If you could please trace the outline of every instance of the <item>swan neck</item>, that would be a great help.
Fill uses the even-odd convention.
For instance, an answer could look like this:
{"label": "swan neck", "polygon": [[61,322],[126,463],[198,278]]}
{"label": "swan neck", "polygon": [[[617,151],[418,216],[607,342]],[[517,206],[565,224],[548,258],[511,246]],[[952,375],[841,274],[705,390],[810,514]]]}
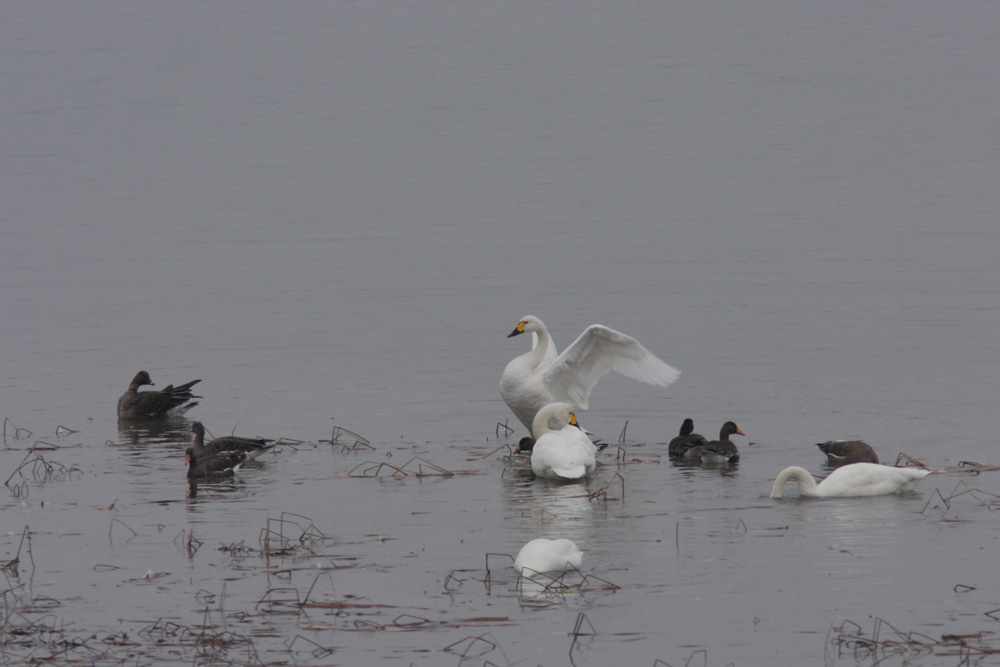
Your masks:
{"label": "swan neck", "polygon": [[538,330],[532,332],[534,339],[534,345],[530,354],[532,355],[532,368],[537,367],[545,357],[551,343],[551,339],[546,329],[543,327]]}
{"label": "swan neck", "polygon": [[800,496],[817,496],[819,487],[814,477],[805,469],[797,466],[793,466],[785,469],[779,473],[772,488],[771,497],[778,498],[782,496],[782,491],[785,484],[793,479],[799,483]]}
{"label": "swan neck", "polygon": [[[572,407],[566,404],[554,403],[544,407],[536,413],[532,423],[532,433],[536,440],[545,434],[552,432],[559,431],[572,421],[572,416],[567,417],[565,413],[569,413]],[[555,422],[554,428],[549,427],[552,422]]]}

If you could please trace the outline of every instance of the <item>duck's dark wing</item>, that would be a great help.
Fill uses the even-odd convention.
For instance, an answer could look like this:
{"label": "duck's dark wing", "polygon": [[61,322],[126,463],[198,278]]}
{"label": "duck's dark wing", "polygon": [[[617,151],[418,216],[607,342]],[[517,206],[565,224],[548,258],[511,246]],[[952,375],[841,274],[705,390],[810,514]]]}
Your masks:
{"label": "duck's dark wing", "polygon": [[711,441],[705,444],[703,449],[702,458],[708,457],[713,458],[721,458],[731,462],[739,460],[740,454],[736,445],[730,440],[722,440],[720,441]]}
{"label": "duck's dark wing", "polygon": [[685,458],[693,455],[693,450],[703,448],[707,443],[706,438],[699,434],[692,434],[684,436],[678,436],[672,439],[668,446],[668,453],[670,457],[677,458]]}
{"label": "duck's dark wing", "polygon": [[861,462],[880,463],[877,454],[868,444],[862,441],[830,441],[823,443],[817,443],[817,447],[826,455],[829,463],[836,465],[843,465]]}
{"label": "duck's dark wing", "polygon": [[124,419],[142,419],[163,417],[173,414],[182,414],[198,403],[187,404],[192,398],[202,398],[192,394],[191,387],[200,381],[200,379],[176,387],[169,385],[161,391],[136,392],[131,389],[119,399],[118,408],[118,417]]}
{"label": "duck's dark wing", "polygon": [[231,477],[247,459],[247,455],[241,452],[229,451],[199,459],[194,456],[193,452],[190,448],[187,453],[187,461],[189,466],[187,475],[188,479],[202,479],[214,477]]}
{"label": "duck's dark wing", "polygon": [[211,455],[232,451],[245,453],[249,458],[255,458],[261,454],[271,449],[275,446],[273,440],[261,438],[247,438],[232,436],[224,436],[211,441],[204,446],[206,451]]}

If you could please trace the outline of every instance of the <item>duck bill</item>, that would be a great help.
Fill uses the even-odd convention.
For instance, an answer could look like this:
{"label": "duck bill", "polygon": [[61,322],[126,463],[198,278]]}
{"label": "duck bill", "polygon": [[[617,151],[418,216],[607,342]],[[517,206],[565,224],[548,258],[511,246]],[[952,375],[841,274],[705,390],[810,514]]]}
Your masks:
{"label": "duck bill", "polygon": [[745,436],[745,433],[741,431],[743,430],[737,429],[736,432],[736,434],[740,435]]}

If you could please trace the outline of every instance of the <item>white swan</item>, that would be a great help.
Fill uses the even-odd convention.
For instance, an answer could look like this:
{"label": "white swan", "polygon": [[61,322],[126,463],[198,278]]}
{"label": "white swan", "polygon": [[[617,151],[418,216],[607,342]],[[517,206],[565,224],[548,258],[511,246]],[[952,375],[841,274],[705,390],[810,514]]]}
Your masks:
{"label": "white swan", "polygon": [[569,480],[579,479],[593,472],[596,467],[597,448],[578,425],[572,406],[566,403],[552,403],[539,410],[534,420],[533,431],[535,442],[532,449],[531,462],[532,469],[536,476],[545,478]]}
{"label": "white swan", "polygon": [[848,497],[886,495],[911,490],[918,481],[932,473],[928,470],[913,468],[898,468],[880,464],[862,462],[843,466],[835,470],[818,484],[808,471],[800,467],[794,466],[784,469],[777,477],[771,491],[771,498],[781,498],[784,484],[793,479],[798,482],[800,495],[806,497]]}
{"label": "white swan", "polygon": [[580,567],[583,555],[575,543],[568,539],[556,539],[538,538],[530,541],[523,546],[516,557],[514,567],[518,573],[527,576],[536,573],[561,572]]}
{"label": "white swan", "polygon": [[508,338],[527,332],[532,333],[534,343],[531,351],[515,358],[507,364],[500,382],[501,395],[514,414],[530,431],[533,427],[534,417],[543,406],[555,402],[565,402],[587,410],[589,394],[600,378],[611,370],[646,383],[666,387],[678,379],[680,372],[651,353],[634,338],[599,324],[590,325],[560,356],[542,320],[530,315],[523,318]]}

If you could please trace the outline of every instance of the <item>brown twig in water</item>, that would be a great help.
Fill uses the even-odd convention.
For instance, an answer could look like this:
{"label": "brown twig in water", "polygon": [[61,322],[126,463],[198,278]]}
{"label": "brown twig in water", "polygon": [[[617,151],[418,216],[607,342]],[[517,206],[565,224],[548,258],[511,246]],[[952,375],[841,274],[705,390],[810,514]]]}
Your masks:
{"label": "brown twig in water", "polygon": [[[378,477],[383,468],[390,468],[393,472],[390,476],[395,479],[399,479],[410,476],[421,477],[431,476],[452,477],[456,474],[419,457],[415,456],[399,466],[384,462],[364,461],[346,474],[350,477]],[[416,470],[406,468],[413,462],[418,462]],[[433,472],[424,471],[425,466]],[[357,473],[358,469],[363,469],[361,473]]]}
{"label": "brown twig in water", "polygon": [[[980,655],[995,654],[999,650],[986,646],[973,647],[964,640],[978,635],[961,636],[943,634],[942,642],[921,633],[901,631],[880,617],[875,617],[871,637],[865,636],[860,625],[846,619],[840,626],[831,628],[827,635],[826,650],[827,663],[835,662],[837,657],[846,656],[860,663],[874,659],[874,664],[878,664],[888,657],[900,657],[908,665],[926,655],[954,655],[953,649],[949,644],[959,640],[963,645],[963,654],[967,658],[973,654]],[[837,655],[831,655],[835,649]]]}
{"label": "brown twig in water", "polygon": [[941,494],[939,490],[935,488],[935,489],[931,496],[925,504],[920,513],[924,513],[930,506],[934,499],[935,494],[944,504],[946,510],[950,510],[950,504],[948,500]]}
{"label": "brown twig in water", "polygon": [[187,539],[185,541],[185,549],[189,558],[192,558],[202,545],[202,542],[193,536],[193,526],[190,526]]}
{"label": "brown twig in water", "polygon": [[[312,544],[328,539],[322,532],[317,529],[310,518],[287,512],[282,512],[277,521],[278,528],[277,533],[271,529],[271,517],[267,518],[266,526],[262,529],[259,539],[262,553],[267,557],[274,555],[281,556],[295,552],[297,548],[292,545],[292,539],[285,536],[285,523],[296,526],[300,532],[296,540],[300,546],[305,547],[307,543]],[[298,522],[294,521],[289,517],[296,517],[309,523],[304,527]],[[277,546],[271,544],[277,541]]]}
{"label": "brown twig in water", "polygon": [[489,653],[498,648],[497,642],[485,638],[493,636],[489,633],[486,634],[474,637],[466,637],[443,648],[442,651],[456,655],[460,657],[460,664],[470,658],[478,658]]}
{"label": "brown twig in water", "polygon": [[5,417],[3,425],[3,437],[6,441],[7,433],[7,423],[10,422],[13,431],[11,436],[15,439],[30,437],[32,433],[28,429],[18,428],[9,418]]}
{"label": "brown twig in water", "polygon": [[[569,656],[571,664],[576,665],[573,655],[573,651],[577,646],[580,637],[589,636],[595,636],[597,633],[593,626],[584,612],[579,612],[571,635],[573,639],[569,649]],[[584,623],[589,631],[584,630]]]}
{"label": "brown twig in water", "polygon": [[31,456],[31,452],[28,452],[14,471],[7,479],[4,486],[9,485],[10,480],[20,471],[22,467],[30,456]]}
{"label": "brown twig in water", "polygon": [[619,436],[619,443],[625,444],[624,443],[628,425],[628,421],[626,420],[622,430]]}
{"label": "brown twig in water", "polygon": [[510,560],[512,564],[515,560],[514,557],[509,554],[497,553],[486,553],[486,574],[484,579],[484,583],[487,587],[487,594],[490,594],[492,582],[492,578],[490,564],[489,560],[490,556],[506,558]]}
{"label": "brown twig in water", "polygon": [[[265,592],[262,598],[256,603],[254,608],[268,614],[275,614],[279,613],[299,615],[302,611],[302,602],[300,601],[298,588],[272,588]],[[287,597],[280,597],[279,594],[285,595]]]}
{"label": "brown twig in water", "polygon": [[30,556],[30,549],[29,527],[26,525],[23,530],[20,542],[15,557],[10,561],[0,567],[0,570],[8,572],[15,577],[19,576],[19,567],[21,550],[26,540],[29,541],[28,551],[32,562],[32,569],[34,569],[33,559]]}
{"label": "brown twig in water", "polygon": [[131,532],[133,538],[139,534],[132,529],[123,522],[116,518],[112,518],[110,527],[108,535],[110,540],[112,537],[112,532],[113,528],[116,523],[122,526]]}
{"label": "brown twig in water", "polygon": [[510,453],[510,445],[506,443],[499,446],[493,450],[486,454],[479,457],[475,457],[466,460],[483,460],[490,457],[498,451],[506,448]]}
{"label": "brown twig in water", "polygon": [[[70,474],[73,472],[80,472],[80,469],[73,466],[68,466],[56,461],[49,462],[40,454],[36,454],[29,450],[25,457],[15,470],[6,480],[5,485],[9,485],[10,480],[17,474],[24,476],[22,470],[30,464],[32,468],[32,475],[36,482],[43,482],[53,476],[53,474],[58,473],[57,479],[62,479],[62,476]],[[34,458],[30,457],[34,454]]]}
{"label": "brown twig in water", "polygon": [[[620,586],[594,575],[582,573],[578,568],[571,567],[555,576],[525,568],[519,573],[515,583],[515,588],[522,596],[533,591],[523,589],[526,582],[538,587],[541,594],[551,597],[563,597],[573,594],[583,594],[595,592],[613,592],[619,590]],[[579,577],[579,582],[571,582],[566,580],[570,577]]]}
{"label": "brown twig in water", "polygon": [[[894,465],[898,468],[900,463],[904,461],[913,466],[918,467],[924,469],[928,469],[928,466],[922,462],[906,454],[901,452],[897,457]],[[908,465],[903,467],[909,467]]]}
{"label": "brown twig in water", "polygon": [[320,578],[324,576],[330,581],[330,585],[333,590],[334,597],[337,598],[336,589],[332,577],[329,573],[325,572],[317,574],[302,601],[302,605],[305,606],[309,601],[311,594]]}
{"label": "brown twig in water", "polygon": [[617,471],[608,482],[606,485],[588,494],[588,499],[593,500],[599,498],[606,503],[608,503],[607,490],[614,482],[616,478],[620,481],[621,493],[621,498],[613,498],[610,500],[624,500],[625,494],[625,480]]}
{"label": "brown twig in water", "polygon": [[[342,453],[349,451],[356,451],[362,448],[372,450],[376,449],[371,445],[369,440],[358,434],[338,426],[333,429],[330,441],[325,441],[334,446],[340,445]],[[340,442],[341,436],[347,436],[354,441],[349,445]]]}
{"label": "brown twig in water", "polygon": [[506,437],[514,433],[514,429],[508,426],[507,421],[502,423],[498,422],[495,431],[496,437],[500,438],[500,433],[501,429],[505,432],[502,434]]}
{"label": "brown twig in water", "polygon": [[285,644],[289,652],[292,652],[296,641],[301,640],[316,647],[309,652],[316,658],[324,657],[333,653],[335,649],[331,648],[325,647],[312,640],[301,635],[297,635]]}

